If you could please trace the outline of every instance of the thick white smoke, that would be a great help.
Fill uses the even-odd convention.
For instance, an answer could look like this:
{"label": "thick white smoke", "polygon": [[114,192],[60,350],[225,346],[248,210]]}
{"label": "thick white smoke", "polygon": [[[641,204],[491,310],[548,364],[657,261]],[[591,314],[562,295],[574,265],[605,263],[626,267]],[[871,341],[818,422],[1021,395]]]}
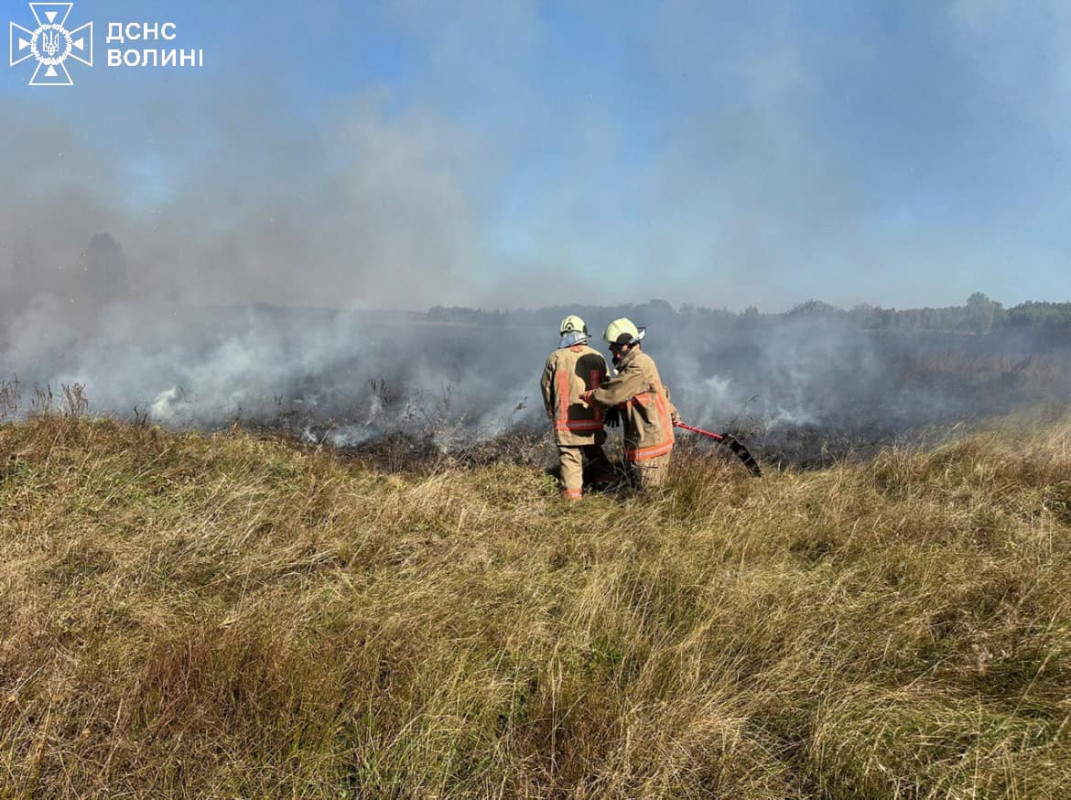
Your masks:
{"label": "thick white smoke", "polygon": [[[454,321],[439,314],[227,306],[199,307],[110,301],[99,316],[51,329],[46,322],[57,307],[37,301],[13,317],[0,360],[6,375],[18,375],[24,385],[84,385],[93,412],[144,416],[170,427],[220,428],[236,421],[286,430],[307,440],[348,447],[396,434],[421,438],[445,452],[523,430],[546,430],[538,383],[545,357],[556,345],[561,308],[501,315],[458,312]],[[934,333],[905,336],[858,331],[847,319],[804,314],[762,317],[675,310],[661,301],[634,307],[580,308],[594,331],[624,313],[649,326],[643,347],[654,356],[684,420],[706,427],[750,432],[774,448],[806,429],[815,435],[878,441],[930,425],[954,423],[1066,395],[1071,361],[1061,349],[1041,355],[1043,342],[1030,332],[985,336]],[[1009,365],[992,368],[995,353]]]}

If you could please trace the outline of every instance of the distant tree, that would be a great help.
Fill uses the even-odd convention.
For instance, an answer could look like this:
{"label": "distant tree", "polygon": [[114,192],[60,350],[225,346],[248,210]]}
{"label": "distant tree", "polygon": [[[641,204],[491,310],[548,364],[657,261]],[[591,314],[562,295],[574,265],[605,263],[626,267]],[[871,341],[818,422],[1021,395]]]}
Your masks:
{"label": "distant tree", "polygon": [[835,306],[825,302],[812,299],[795,306],[787,312],[787,316],[835,316],[842,311]]}
{"label": "distant tree", "polygon": [[1016,327],[1030,327],[1059,328],[1064,329],[1071,328],[1071,303],[1034,302],[1030,301],[1008,309],[1005,313],[1006,325]]}
{"label": "distant tree", "polygon": [[635,309],[635,317],[633,321],[640,325],[665,323],[672,319],[676,313],[671,304],[664,300],[660,299],[652,299],[647,303]]}
{"label": "distant tree", "polygon": [[854,306],[848,312],[849,319],[855,327],[863,329],[871,329],[877,327],[878,316],[877,312],[881,309],[866,303],[862,303]]}
{"label": "distant tree", "polygon": [[991,331],[999,319],[1003,320],[1003,306],[991,300],[984,294],[980,292],[975,292],[968,297],[966,305],[966,324],[969,329],[979,333]]}
{"label": "distant tree", "polygon": [[735,323],[744,329],[754,329],[760,326],[761,322],[761,316],[758,307],[754,305],[750,305],[743,310],[735,319]]}

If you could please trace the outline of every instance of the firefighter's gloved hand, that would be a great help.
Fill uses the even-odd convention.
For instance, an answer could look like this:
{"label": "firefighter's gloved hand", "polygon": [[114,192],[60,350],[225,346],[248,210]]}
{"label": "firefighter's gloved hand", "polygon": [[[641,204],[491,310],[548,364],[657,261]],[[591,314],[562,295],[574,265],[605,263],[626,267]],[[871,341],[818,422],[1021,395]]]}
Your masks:
{"label": "firefighter's gloved hand", "polygon": [[620,410],[616,405],[604,411],[604,422],[606,427],[615,428],[619,427],[621,423],[620,416]]}

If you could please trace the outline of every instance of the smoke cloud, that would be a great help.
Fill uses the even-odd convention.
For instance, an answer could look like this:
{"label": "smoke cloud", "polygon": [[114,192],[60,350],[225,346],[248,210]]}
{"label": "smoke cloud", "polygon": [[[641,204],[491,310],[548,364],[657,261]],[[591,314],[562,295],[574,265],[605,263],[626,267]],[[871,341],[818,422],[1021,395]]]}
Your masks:
{"label": "smoke cloud", "polygon": [[[481,265],[479,220],[487,200],[475,140],[455,125],[431,112],[414,112],[388,119],[381,98],[367,97],[337,115],[325,132],[282,131],[270,123],[270,108],[221,116],[219,145],[170,182],[166,194],[129,210],[122,178],[126,165],[117,157],[80,139],[62,120],[44,117],[29,105],[15,109],[14,124],[4,126],[0,138],[6,157],[0,164],[0,180],[5,190],[0,230],[4,309],[15,312],[45,293],[66,302],[75,317],[92,312],[109,288],[100,283],[118,278],[104,273],[105,262],[123,260],[123,293],[139,298],[160,298],[195,304],[260,302],[301,306],[417,308],[461,298]],[[121,254],[86,249],[101,231],[123,248]],[[151,189],[134,183],[133,192],[151,194]]]}

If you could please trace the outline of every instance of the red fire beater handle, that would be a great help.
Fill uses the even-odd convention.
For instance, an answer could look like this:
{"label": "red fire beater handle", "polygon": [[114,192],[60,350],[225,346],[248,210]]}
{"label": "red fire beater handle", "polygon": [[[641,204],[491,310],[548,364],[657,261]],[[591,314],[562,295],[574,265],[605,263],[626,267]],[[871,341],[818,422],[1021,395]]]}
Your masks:
{"label": "red fire beater handle", "polygon": [[723,441],[726,437],[722,434],[716,433],[678,421],[675,426],[713,439],[717,441]]}

